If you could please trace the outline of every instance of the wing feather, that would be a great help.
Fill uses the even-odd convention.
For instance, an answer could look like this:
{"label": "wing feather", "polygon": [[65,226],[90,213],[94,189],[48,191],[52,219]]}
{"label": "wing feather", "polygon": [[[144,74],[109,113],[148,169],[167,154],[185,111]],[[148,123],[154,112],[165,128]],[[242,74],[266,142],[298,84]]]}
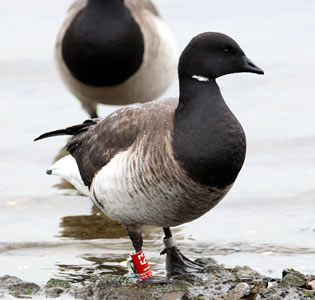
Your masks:
{"label": "wing feather", "polygon": [[96,173],[104,166],[118,153],[127,150],[137,139],[141,139],[145,135],[165,134],[172,126],[173,114],[177,104],[177,99],[165,99],[121,109],[111,114],[100,122],[93,126],[89,126],[87,130],[77,134],[71,138],[67,145],[67,149],[75,159],[79,168],[80,174],[85,185],[90,186]]}

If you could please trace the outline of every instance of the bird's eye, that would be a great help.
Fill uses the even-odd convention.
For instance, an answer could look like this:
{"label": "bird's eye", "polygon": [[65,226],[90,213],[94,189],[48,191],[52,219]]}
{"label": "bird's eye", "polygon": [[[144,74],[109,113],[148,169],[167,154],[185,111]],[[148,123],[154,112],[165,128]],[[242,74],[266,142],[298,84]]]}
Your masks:
{"label": "bird's eye", "polygon": [[231,54],[232,50],[230,47],[227,47],[223,49],[223,52],[226,54]]}

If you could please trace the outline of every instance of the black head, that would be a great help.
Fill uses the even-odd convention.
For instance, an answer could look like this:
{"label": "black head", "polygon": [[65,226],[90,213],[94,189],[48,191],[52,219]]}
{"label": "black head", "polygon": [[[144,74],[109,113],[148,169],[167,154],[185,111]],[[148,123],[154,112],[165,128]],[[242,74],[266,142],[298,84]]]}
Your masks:
{"label": "black head", "polygon": [[264,74],[263,70],[256,66],[250,61],[237,43],[231,38],[225,34],[212,32],[207,32],[198,35],[191,40],[182,53],[179,61],[178,72],[180,78],[184,77],[201,76],[210,79],[214,79],[221,76],[232,73],[244,72],[248,72],[260,74]]}

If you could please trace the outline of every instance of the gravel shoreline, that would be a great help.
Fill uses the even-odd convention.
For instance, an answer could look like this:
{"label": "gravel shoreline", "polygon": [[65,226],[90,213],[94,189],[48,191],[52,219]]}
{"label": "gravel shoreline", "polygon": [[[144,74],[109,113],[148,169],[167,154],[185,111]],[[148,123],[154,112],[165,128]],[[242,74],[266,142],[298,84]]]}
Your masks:
{"label": "gravel shoreline", "polygon": [[0,298],[4,298],[9,295],[18,298],[33,298],[40,299],[61,297],[63,299],[117,299],[121,300],[138,299],[144,300],[148,299],[175,300],[194,300],[199,299],[228,300],[246,299],[250,300],[267,299],[271,300],[282,299],[315,299],[315,275],[305,275],[293,269],[287,269],[283,271],[282,278],[273,278],[264,276],[247,266],[241,267],[228,268],[223,265],[218,264],[211,258],[203,259],[197,259],[197,261],[205,265],[204,271],[201,273],[172,277],[168,284],[160,285],[144,285],[135,279],[118,275],[105,275],[92,277],[83,283],[79,283],[73,284],[65,280],[53,278],[48,281],[45,286],[40,286],[35,283],[24,281],[16,277],[7,275],[0,276]]}

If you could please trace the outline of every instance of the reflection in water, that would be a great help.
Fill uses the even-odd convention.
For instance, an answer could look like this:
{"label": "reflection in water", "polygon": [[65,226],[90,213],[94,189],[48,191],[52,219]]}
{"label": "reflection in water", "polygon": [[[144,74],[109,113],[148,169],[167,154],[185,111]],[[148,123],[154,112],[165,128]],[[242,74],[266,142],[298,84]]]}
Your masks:
{"label": "reflection in water", "polygon": [[92,239],[113,238],[126,237],[127,233],[124,227],[108,218],[102,214],[91,214],[93,215],[71,216],[66,216],[61,219],[60,226],[63,229],[60,235],[62,237],[70,238],[74,238],[80,240]]}
{"label": "reflection in water", "polygon": [[[62,217],[60,224],[61,230],[60,237],[68,238],[72,238],[80,240],[99,239],[118,239],[124,237],[128,237],[127,232],[123,226],[104,215],[97,207],[93,205],[91,215],[72,216],[68,216]],[[143,226],[143,236],[144,240],[161,240],[163,236],[162,233],[162,229],[159,227],[147,226]],[[180,240],[184,238],[180,233],[180,228],[175,228],[171,231],[176,235],[176,239]]]}
{"label": "reflection in water", "polygon": [[264,254],[287,255],[287,256],[300,254],[307,255],[315,255],[315,248],[299,247],[281,246],[277,244],[265,244],[242,242],[237,243],[231,243],[221,244],[213,243],[215,244],[203,243],[198,243],[198,247],[193,250],[196,254],[213,256],[218,255],[229,255],[237,253],[247,254],[246,253]]}
{"label": "reflection in water", "polygon": [[82,266],[61,264],[57,266],[59,270],[59,277],[67,280],[72,283],[81,282],[91,279],[91,277],[98,275],[103,275],[111,273],[119,275],[122,275],[126,273],[126,268],[124,268],[118,264],[114,264],[110,265],[104,261],[104,264],[98,264]]}

